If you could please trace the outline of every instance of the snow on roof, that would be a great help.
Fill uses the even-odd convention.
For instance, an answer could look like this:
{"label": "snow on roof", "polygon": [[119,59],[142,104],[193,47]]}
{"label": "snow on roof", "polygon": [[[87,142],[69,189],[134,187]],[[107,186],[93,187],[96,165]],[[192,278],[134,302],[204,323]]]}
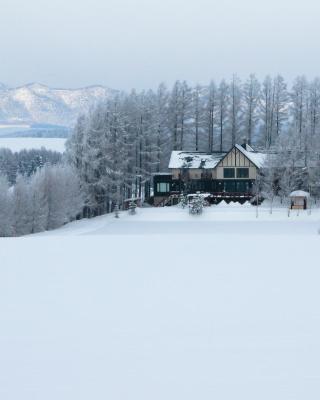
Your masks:
{"label": "snow on roof", "polygon": [[267,158],[267,154],[265,153],[255,152],[251,147],[247,145],[247,150],[246,150],[240,145],[236,144],[235,147],[245,155],[252,163],[256,165],[256,167],[261,168],[265,162]]}
{"label": "snow on roof", "polygon": [[172,151],[171,156],[169,163],[169,169],[193,168],[198,169],[211,169],[215,168],[218,163],[222,160],[226,153],[212,153],[212,154],[197,152]]}
{"label": "snow on roof", "polygon": [[241,147],[244,147],[245,145],[245,150],[249,151],[250,153],[251,151],[254,152],[254,149],[248,144],[246,144]]}
{"label": "snow on roof", "polygon": [[[169,169],[193,168],[198,169],[211,169],[215,168],[220,161],[226,156],[227,152],[218,152],[210,154],[206,153],[197,152],[173,151],[169,162]],[[249,145],[246,145],[246,150],[243,146],[236,144],[235,147],[245,155],[256,167],[261,168],[265,162],[268,154],[254,151]]]}
{"label": "snow on roof", "polygon": [[290,193],[290,197],[309,197],[311,193],[300,190],[297,190],[295,191],[294,191]]}

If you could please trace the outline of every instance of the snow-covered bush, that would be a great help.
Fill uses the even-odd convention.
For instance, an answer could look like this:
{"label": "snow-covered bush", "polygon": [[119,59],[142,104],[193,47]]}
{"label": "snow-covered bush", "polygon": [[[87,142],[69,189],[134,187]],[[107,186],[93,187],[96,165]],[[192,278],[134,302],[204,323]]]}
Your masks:
{"label": "snow-covered bush", "polygon": [[202,213],[204,204],[203,198],[199,195],[197,195],[190,201],[189,206],[189,213],[191,214],[198,215]]}
{"label": "snow-covered bush", "polygon": [[129,204],[129,214],[132,215],[136,214],[136,208],[137,206],[134,200],[131,200]]}
{"label": "snow-covered bush", "polygon": [[179,205],[182,209],[183,208],[187,207],[188,203],[188,197],[186,195],[182,194],[181,194],[179,198]]}

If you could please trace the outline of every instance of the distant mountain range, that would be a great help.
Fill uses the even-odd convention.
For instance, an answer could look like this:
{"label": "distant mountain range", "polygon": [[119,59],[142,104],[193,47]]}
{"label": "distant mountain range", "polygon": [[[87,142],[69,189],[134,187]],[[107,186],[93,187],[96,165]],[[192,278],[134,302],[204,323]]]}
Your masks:
{"label": "distant mountain range", "polygon": [[0,124],[4,125],[17,124],[25,124],[29,125],[38,124],[45,124],[60,125],[68,127],[73,126],[79,114],[88,111],[89,108],[111,96],[115,91],[102,86],[93,86],[77,89],[56,89],[37,83],[28,84],[20,87],[12,88],[0,83]]}

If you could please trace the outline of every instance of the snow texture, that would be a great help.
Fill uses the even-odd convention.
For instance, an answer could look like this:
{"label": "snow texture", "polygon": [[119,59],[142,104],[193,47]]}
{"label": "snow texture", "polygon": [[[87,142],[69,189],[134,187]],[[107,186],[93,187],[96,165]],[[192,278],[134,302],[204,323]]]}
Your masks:
{"label": "snow texture", "polygon": [[171,156],[169,163],[169,169],[193,168],[198,169],[200,168],[205,169],[212,169],[216,167],[216,166],[222,159],[227,153],[213,153],[211,154],[195,152],[172,151]]}
{"label": "snow texture", "polygon": [[77,89],[54,89],[38,83],[34,83],[15,88],[0,87],[0,121],[8,123],[17,123],[21,122],[34,123],[46,123],[70,126],[74,124],[79,114],[86,112],[100,101],[104,101],[115,92],[102,86],[93,86]]}
{"label": "snow texture", "polygon": [[227,400],[318,400],[320,396],[319,378],[320,336],[319,284],[320,274],[318,262],[319,237],[317,233],[320,211],[293,213],[289,219],[285,209],[275,209],[271,216],[266,208],[260,207],[259,218],[255,217],[255,207],[221,204],[217,207],[206,208],[201,216],[188,215],[188,211],[179,208],[139,209],[135,217],[122,212],[118,220],[111,215],[72,223],[56,231],[22,238],[0,239],[0,399],[5,400],[85,400],[89,399],[174,400],[178,399]]}
{"label": "snow texture", "polygon": [[263,167],[264,163],[265,163],[267,158],[267,154],[265,153],[257,152],[253,151],[247,144],[247,149],[251,149],[250,151],[246,150],[241,146],[237,144],[234,146],[240,151],[254,164],[259,168]]}
{"label": "snow texture", "polygon": [[[171,156],[169,163],[169,169],[193,168],[198,169],[212,169],[216,167],[222,159],[226,156],[227,152],[216,152],[211,154],[198,152],[172,151]],[[236,144],[235,147],[240,151],[254,164],[260,169],[266,161],[267,154],[259,152],[254,151],[251,147],[247,145],[247,151],[240,145]]]}
{"label": "snow texture", "polygon": [[294,191],[290,193],[290,197],[305,197],[309,198],[310,197],[310,193],[300,190],[295,190],[297,191]]}

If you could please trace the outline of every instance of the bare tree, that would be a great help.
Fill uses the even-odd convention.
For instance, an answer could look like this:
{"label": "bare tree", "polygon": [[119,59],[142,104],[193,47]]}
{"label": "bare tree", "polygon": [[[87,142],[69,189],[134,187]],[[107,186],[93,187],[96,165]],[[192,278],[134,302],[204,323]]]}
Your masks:
{"label": "bare tree", "polygon": [[207,148],[209,152],[212,152],[214,147],[214,140],[215,128],[217,124],[218,99],[217,87],[213,80],[211,81],[207,89],[206,103],[205,110],[206,117],[205,118],[207,132],[208,140],[208,146]]}
{"label": "bare tree", "polygon": [[219,86],[218,91],[218,118],[220,142],[220,151],[223,151],[224,139],[224,135],[225,133],[228,114],[229,87],[224,79],[222,80]]}
{"label": "bare tree", "polygon": [[279,137],[282,132],[283,126],[288,117],[288,99],[287,86],[284,79],[281,75],[277,75],[274,79],[274,118],[273,131],[271,135],[271,142],[273,145]]}
{"label": "bare tree", "polygon": [[230,86],[230,107],[229,111],[230,115],[229,117],[230,123],[231,145],[234,146],[239,137],[241,124],[241,103],[242,97],[241,82],[239,78],[234,74]]}
{"label": "bare tree", "polygon": [[258,112],[258,108],[260,103],[261,91],[260,84],[254,74],[251,74],[249,78],[245,83],[243,88],[244,106],[244,133],[246,137],[248,144],[251,145],[255,131],[256,125],[259,118]]}

